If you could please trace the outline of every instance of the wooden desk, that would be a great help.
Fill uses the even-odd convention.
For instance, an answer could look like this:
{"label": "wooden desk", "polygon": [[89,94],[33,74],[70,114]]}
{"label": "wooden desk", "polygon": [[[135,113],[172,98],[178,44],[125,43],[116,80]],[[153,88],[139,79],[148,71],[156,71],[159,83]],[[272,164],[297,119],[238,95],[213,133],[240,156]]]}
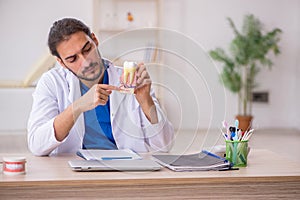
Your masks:
{"label": "wooden desk", "polygon": [[[287,160],[267,150],[251,150],[249,157],[249,162],[248,167],[233,171],[223,171],[217,172],[213,171],[197,172],[175,172],[165,169],[155,172],[73,172],[69,167],[67,161],[77,157],[68,155],[55,157],[35,157],[27,154],[26,175],[10,176],[0,173],[0,199],[18,199],[22,198],[35,199],[81,199],[85,198],[92,199],[187,199],[253,199],[273,199],[275,198],[300,199],[300,163]],[[6,155],[2,154],[1,157]]]}

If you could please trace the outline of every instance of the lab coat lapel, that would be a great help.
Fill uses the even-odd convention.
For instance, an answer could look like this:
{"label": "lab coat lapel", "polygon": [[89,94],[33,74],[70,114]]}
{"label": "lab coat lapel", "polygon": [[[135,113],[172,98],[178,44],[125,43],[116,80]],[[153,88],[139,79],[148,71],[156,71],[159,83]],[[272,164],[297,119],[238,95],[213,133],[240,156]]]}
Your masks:
{"label": "lab coat lapel", "polygon": [[81,97],[81,94],[79,80],[74,74],[66,69],[67,71],[67,73],[66,78],[68,83],[69,89],[68,99],[70,103],[74,102],[77,99]]}
{"label": "lab coat lapel", "polygon": [[[69,70],[65,69],[67,71],[66,78],[68,84],[69,90],[68,98],[69,104],[73,103],[73,102],[81,97],[80,83],[78,78],[71,72]],[[79,138],[81,141],[82,144],[83,136],[85,131],[84,124],[84,119],[83,112],[78,118],[76,123],[78,124],[75,126],[73,126],[76,131],[78,136],[80,136]]]}

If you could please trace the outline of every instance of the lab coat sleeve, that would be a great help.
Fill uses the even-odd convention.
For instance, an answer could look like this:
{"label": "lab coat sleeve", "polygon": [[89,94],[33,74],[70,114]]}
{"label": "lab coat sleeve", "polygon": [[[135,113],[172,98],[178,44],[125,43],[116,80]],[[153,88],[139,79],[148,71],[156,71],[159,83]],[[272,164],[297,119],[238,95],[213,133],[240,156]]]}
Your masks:
{"label": "lab coat sleeve", "polygon": [[145,139],[150,149],[148,150],[152,151],[156,151],[167,152],[172,148],[174,141],[174,130],[172,124],[168,121],[167,117],[161,108],[153,90],[151,90],[151,95],[155,105],[158,117],[158,123],[154,124],[151,124],[149,120],[147,118],[141,108],[140,110],[141,126],[142,126],[144,134]]}
{"label": "lab coat sleeve", "polygon": [[55,117],[57,116],[59,112],[58,107],[58,103],[57,99],[54,94],[55,92],[53,85],[54,83],[49,76],[43,76],[40,80],[37,85],[35,92],[33,94],[33,101],[32,110],[29,117],[28,124],[28,145],[29,149],[34,155],[41,156],[48,155],[64,141],[60,142],[56,140],[53,126]]}

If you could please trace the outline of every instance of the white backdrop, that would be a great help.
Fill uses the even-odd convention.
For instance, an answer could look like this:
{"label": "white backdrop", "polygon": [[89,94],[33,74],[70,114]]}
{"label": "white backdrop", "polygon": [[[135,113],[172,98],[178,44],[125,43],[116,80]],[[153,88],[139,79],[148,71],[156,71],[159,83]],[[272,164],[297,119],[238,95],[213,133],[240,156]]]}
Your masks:
{"label": "white backdrop", "polygon": [[[273,60],[275,64],[271,72],[263,71],[259,76],[260,90],[269,91],[270,104],[254,104],[253,110],[255,119],[254,123],[257,128],[299,128],[300,116],[298,107],[300,96],[299,92],[300,80],[296,77],[300,77],[300,42],[299,38],[300,32],[300,0],[289,0],[288,3],[284,0],[229,0],[225,1],[219,0],[163,0],[162,5],[162,14],[161,23],[162,27],[178,31],[193,39],[208,51],[218,46],[226,48],[233,35],[225,17],[231,17],[240,28],[244,14],[252,13],[260,19],[268,30],[278,26],[283,30],[281,45],[282,54]],[[68,16],[72,16],[81,19],[89,25],[93,25],[93,0],[87,0],[26,0],[0,0],[0,25],[1,29],[0,46],[1,69],[0,80],[22,80],[29,69],[47,50],[47,35],[50,27],[54,20]],[[31,97],[32,89],[0,89],[0,130],[25,130],[31,103]],[[226,119],[231,121],[237,111],[236,104],[237,98],[226,91]],[[200,121],[200,128],[206,128],[210,118]],[[166,55],[165,59],[170,66],[178,64]],[[190,110],[189,104],[185,104],[183,109]],[[205,102],[199,102],[201,107],[205,107]],[[188,122],[184,128],[190,129]],[[204,116],[208,113],[200,113]]]}

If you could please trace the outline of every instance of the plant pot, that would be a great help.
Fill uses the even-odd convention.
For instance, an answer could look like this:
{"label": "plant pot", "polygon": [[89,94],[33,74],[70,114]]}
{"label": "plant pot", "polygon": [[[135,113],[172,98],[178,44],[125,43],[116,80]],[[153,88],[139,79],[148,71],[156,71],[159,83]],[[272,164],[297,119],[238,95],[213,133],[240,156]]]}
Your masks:
{"label": "plant pot", "polygon": [[250,115],[245,115],[247,116],[241,115],[237,115],[236,118],[239,122],[239,130],[240,128],[243,132],[251,129],[252,119],[254,118]]}

